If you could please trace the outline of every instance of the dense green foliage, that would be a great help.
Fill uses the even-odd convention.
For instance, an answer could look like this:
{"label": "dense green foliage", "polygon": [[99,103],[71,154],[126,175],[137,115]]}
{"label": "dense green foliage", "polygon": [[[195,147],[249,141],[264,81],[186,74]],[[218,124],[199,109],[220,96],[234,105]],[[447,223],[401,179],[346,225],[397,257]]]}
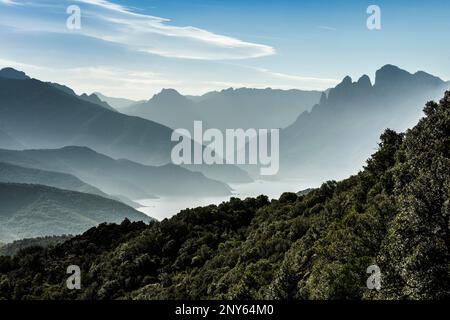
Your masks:
{"label": "dense green foliage", "polygon": [[[371,299],[415,299],[450,298],[450,231],[449,227],[450,205],[450,91],[439,104],[429,103],[425,109],[426,117],[404,135],[388,130],[382,135],[379,149],[371,158],[363,171],[341,182],[329,182],[304,195],[285,193],[277,200],[270,201],[264,196],[245,200],[233,199],[220,205],[187,210],[170,219],[148,225],[126,221],[119,225],[102,225],[51,249],[39,248],[26,249],[14,257],[0,257],[0,298],[11,299],[49,298],[54,299],[117,299],[122,298],[145,299]],[[78,264],[82,271],[82,290],[69,291],[65,286],[67,265]],[[366,287],[367,267],[376,263],[382,271],[382,287],[380,291],[371,291]]]}

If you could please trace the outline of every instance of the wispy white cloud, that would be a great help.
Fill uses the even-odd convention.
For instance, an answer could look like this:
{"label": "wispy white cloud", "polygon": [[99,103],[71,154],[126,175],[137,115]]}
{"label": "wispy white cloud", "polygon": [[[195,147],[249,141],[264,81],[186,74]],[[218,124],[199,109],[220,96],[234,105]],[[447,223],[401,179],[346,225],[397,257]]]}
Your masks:
{"label": "wispy white cloud", "polygon": [[0,0],[0,4],[9,5],[21,5],[21,3],[15,2],[17,1],[9,0]]}
{"label": "wispy white cloud", "polygon": [[[32,23],[28,20],[26,24],[21,23],[19,18],[13,27],[24,29],[28,27],[32,31],[41,31],[65,33],[75,33],[119,44],[134,50],[174,58],[210,60],[229,60],[254,58],[267,56],[275,54],[275,49],[267,45],[249,42],[229,36],[217,34],[204,29],[192,26],[176,26],[172,24],[170,19],[137,13],[122,5],[106,0],[68,0],[58,1],[55,5],[59,10],[53,10],[60,13],[50,17],[54,20],[49,22],[48,12],[42,12],[38,10],[49,10],[47,5],[53,4],[51,0],[28,0],[26,6],[33,6]],[[67,30],[64,23],[68,16],[65,11],[60,10],[65,5],[70,6],[74,1],[80,5],[82,26],[80,30]],[[6,22],[10,23],[15,20],[10,17]],[[0,0],[3,2],[12,0]]]}
{"label": "wispy white cloud", "polygon": [[122,5],[105,0],[74,0],[74,1],[91,5],[94,5],[102,8],[132,16],[142,17],[147,18],[151,18],[162,21],[170,21],[169,19],[165,19],[163,18],[146,15],[144,15],[133,12],[128,8]]}
{"label": "wispy white cloud", "polygon": [[283,73],[270,71],[266,69],[260,68],[256,68],[260,71],[271,75],[277,77],[289,80],[306,81],[320,82],[329,83],[336,83],[340,81],[337,79],[324,78],[310,77],[294,75]]}

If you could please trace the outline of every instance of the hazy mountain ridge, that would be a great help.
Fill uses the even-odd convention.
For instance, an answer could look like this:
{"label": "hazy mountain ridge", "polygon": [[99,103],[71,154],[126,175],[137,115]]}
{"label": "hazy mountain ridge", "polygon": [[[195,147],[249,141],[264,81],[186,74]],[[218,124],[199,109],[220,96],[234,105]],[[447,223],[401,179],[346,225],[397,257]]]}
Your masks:
{"label": "hazy mountain ridge", "polygon": [[149,221],[151,218],[117,201],[90,194],[65,190],[39,185],[0,183],[0,242],[8,242],[25,238],[31,238],[50,235],[79,234],[106,221],[120,223],[126,218],[135,221]]}
{"label": "hazy mountain ridge", "polygon": [[84,145],[106,153],[120,157],[138,158],[146,163],[163,163],[168,161],[172,144],[170,140],[171,130],[159,124],[146,120],[127,116],[106,109],[96,104],[91,103],[69,94],[48,84],[33,79],[27,80],[19,80],[0,78],[0,109],[2,113],[1,124],[12,136],[18,138],[26,147],[43,148],[61,147],[69,145]]}
{"label": "hazy mountain ridge", "polygon": [[44,185],[61,189],[69,190],[98,195],[103,197],[107,197],[109,196],[99,189],[89,185],[72,175],[63,173],[47,171],[36,169],[21,167],[16,165],[0,162],[0,183],[36,184]]}
{"label": "hazy mountain ridge", "polygon": [[141,207],[141,205],[132,201],[125,196],[108,195],[99,189],[88,184],[82,181],[73,175],[65,173],[55,172],[23,167],[0,161],[0,182],[5,183],[35,184],[53,187],[60,189],[68,190],[97,195],[114,200],[122,202],[127,205],[136,208]]}
{"label": "hazy mountain ridge", "polygon": [[282,128],[288,126],[302,112],[309,109],[320,100],[321,91],[286,90],[241,88],[237,89],[230,89],[220,91],[210,92],[198,97],[182,95],[173,89],[164,89],[147,102],[135,104],[121,111],[125,113],[141,117],[161,123],[172,128],[181,128],[192,129],[193,120],[202,120],[208,127],[222,129],[245,128]]}
{"label": "hazy mountain ridge", "polygon": [[[112,111],[116,111],[105,102],[99,99],[97,95],[93,94],[89,95],[85,94],[78,96],[70,87],[56,83],[50,82],[46,82],[50,85],[64,92],[64,93],[78,97],[83,100],[99,105],[103,107]],[[18,80],[30,80],[31,78],[23,72],[12,68],[4,68],[0,70],[0,78]]]}
{"label": "hazy mountain ridge", "polygon": [[226,184],[209,179],[202,175],[174,165],[154,166],[147,166],[127,160],[116,160],[85,147],[65,147],[61,149],[10,151],[12,150],[0,150],[0,161],[11,163],[22,166],[71,174],[109,194],[116,195],[124,195],[132,199],[140,199],[171,195],[185,196],[200,195],[207,196],[226,195],[231,194],[230,189]]}
{"label": "hazy mountain ridge", "polygon": [[117,110],[120,110],[131,106],[138,103],[142,103],[146,101],[137,101],[129,99],[123,98],[110,97],[98,92],[94,92],[94,93],[100,100],[105,102],[109,104],[112,107]]}
{"label": "hazy mountain ridge", "polygon": [[115,109],[111,107],[108,103],[101,100],[100,100],[98,96],[94,94],[88,95],[85,93],[81,95],[80,94],[79,98],[86,101],[99,105],[111,111],[116,111]]}
{"label": "hazy mountain ridge", "polygon": [[364,161],[373,151],[376,147],[378,132],[388,127],[399,131],[403,131],[412,126],[421,118],[421,106],[428,101],[438,98],[446,89],[450,88],[450,83],[423,72],[412,74],[395,66],[387,65],[376,72],[376,79],[373,86],[368,76],[364,75],[357,82],[353,82],[351,78],[347,77],[338,85],[329,91],[328,96],[323,93],[320,103],[314,106],[311,111],[302,113],[293,124],[282,131],[280,139],[281,145],[281,175],[295,176],[310,179],[321,180],[342,178],[363,165]]}
{"label": "hazy mountain ridge", "polygon": [[195,103],[191,100],[183,96],[174,89],[163,89],[161,92],[155,95],[148,101],[141,103],[136,103],[121,111],[127,114],[151,120],[167,126],[173,129],[184,128],[192,130],[194,121],[203,119],[195,110]]}

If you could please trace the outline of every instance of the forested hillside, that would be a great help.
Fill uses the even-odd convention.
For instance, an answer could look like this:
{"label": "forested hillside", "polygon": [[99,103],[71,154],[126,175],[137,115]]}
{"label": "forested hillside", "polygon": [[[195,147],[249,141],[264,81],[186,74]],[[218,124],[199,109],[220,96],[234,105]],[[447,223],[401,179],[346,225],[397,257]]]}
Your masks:
{"label": "forested hillside", "polygon": [[[120,225],[102,225],[53,248],[28,248],[14,257],[0,257],[0,299],[64,298],[69,299],[113,299],[122,298],[145,299],[356,299],[421,299],[450,298],[450,91],[439,103],[429,102],[424,110],[426,116],[414,128],[402,135],[388,129],[382,134],[379,149],[368,161],[363,171],[341,182],[327,182],[317,189],[303,195],[287,193],[272,202],[265,196],[243,200],[234,199],[220,205],[182,211],[171,219],[149,224],[124,222]],[[80,265],[82,273],[82,290],[66,290],[66,268],[72,264]],[[382,286],[380,291],[371,291],[366,288],[367,267],[374,264],[381,268]]]}
{"label": "forested hillside", "polygon": [[41,185],[6,183],[0,183],[0,242],[7,243],[16,240],[53,235],[80,234],[90,228],[106,221],[118,223],[127,218],[133,221],[148,221],[152,218],[120,202],[96,195],[55,188]]}

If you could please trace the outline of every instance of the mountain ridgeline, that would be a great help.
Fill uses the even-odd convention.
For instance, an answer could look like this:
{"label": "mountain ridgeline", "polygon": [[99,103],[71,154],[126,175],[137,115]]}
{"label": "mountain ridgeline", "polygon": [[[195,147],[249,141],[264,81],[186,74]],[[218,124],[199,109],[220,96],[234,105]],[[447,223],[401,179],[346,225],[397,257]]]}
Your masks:
{"label": "mountain ridgeline", "polygon": [[13,79],[0,77],[0,111],[2,115],[0,119],[0,124],[5,131],[28,148],[59,148],[71,145],[87,146],[117,158],[139,159],[144,163],[163,164],[168,162],[172,144],[170,139],[171,130],[165,126],[146,120],[134,117],[129,117],[84,100],[63,91],[50,84],[33,79]]}
{"label": "mountain ridgeline", "polygon": [[149,217],[138,211],[117,201],[90,194],[54,188],[40,185],[20,184],[0,183],[0,242],[5,243],[26,238],[32,238],[51,235],[79,234],[106,221],[120,223],[126,218],[134,221],[151,221]]}
{"label": "mountain ridgeline", "polygon": [[283,130],[280,135],[280,176],[291,177],[296,176],[316,183],[330,179],[342,179],[360,168],[376,147],[376,143],[379,133],[388,127],[398,131],[403,131],[413,126],[420,119],[422,112],[420,106],[431,100],[439,99],[444,91],[450,89],[450,83],[424,72],[417,72],[413,74],[391,65],[387,65],[376,72],[376,77],[373,86],[368,76],[362,76],[357,82],[353,82],[351,78],[347,77],[327,94],[323,94],[319,104],[315,105],[311,111],[302,113],[293,124]]}
{"label": "mountain ridgeline", "polygon": [[[340,182],[329,181],[319,188],[298,194],[285,192],[278,200],[270,200],[264,196],[242,200],[234,198],[219,205],[185,210],[170,219],[149,224],[139,223],[103,224],[52,248],[33,247],[21,251],[14,257],[0,257],[0,299],[278,299],[450,299],[450,228],[450,91],[439,103],[429,102],[424,109],[425,117],[403,135],[388,129],[381,136],[378,150],[370,158],[362,171]],[[83,277],[82,289],[69,291],[65,287],[67,265],[79,264]],[[366,285],[368,266],[378,265],[382,273],[381,290],[369,290]],[[330,92],[330,100],[335,93]]]}
{"label": "mountain ridgeline", "polygon": [[321,92],[317,91],[261,89],[242,88],[236,89],[231,88],[226,90],[210,92],[201,96],[184,96],[172,89],[165,89],[145,102],[136,103],[122,110],[125,113],[158,122],[174,129],[181,128],[192,129],[194,120],[202,120],[206,126],[223,130],[234,128],[260,128],[264,129],[271,128],[283,128],[291,124],[300,113],[310,110],[312,106],[319,102]]}
{"label": "mountain ridgeline", "polygon": [[229,195],[231,190],[227,185],[221,182],[208,179],[202,175],[171,164],[160,166],[147,166],[127,160],[116,160],[85,147],[66,147],[59,149],[25,150],[20,151],[0,150],[0,161],[26,167],[49,171],[61,172],[73,175],[111,195],[122,195],[134,200],[138,199],[153,198],[157,196],[166,196],[199,195],[208,196]]}
{"label": "mountain ridgeline", "polygon": [[97,195],[119,201],[135,208],[142,207],[141,205],[120,194],[114,195],[109,195],[97,188],[84,182],[73,175],[59,172],[48,171],[19,166],[8,163],[0,162],[0,182],[5,183],[11,183],[34,184],[49,186],[61,189],[75,191]]}
{"label": "mountain ridgeline", "polygon": [[0,162],[0,182],[5,183],[13,183],[36,184],[44,185],[62,189],[94,194],[105,197],[108,196],[100,190],[92,186],[85,183],[73,175],[30,168],[22,167],[16,165]]}

